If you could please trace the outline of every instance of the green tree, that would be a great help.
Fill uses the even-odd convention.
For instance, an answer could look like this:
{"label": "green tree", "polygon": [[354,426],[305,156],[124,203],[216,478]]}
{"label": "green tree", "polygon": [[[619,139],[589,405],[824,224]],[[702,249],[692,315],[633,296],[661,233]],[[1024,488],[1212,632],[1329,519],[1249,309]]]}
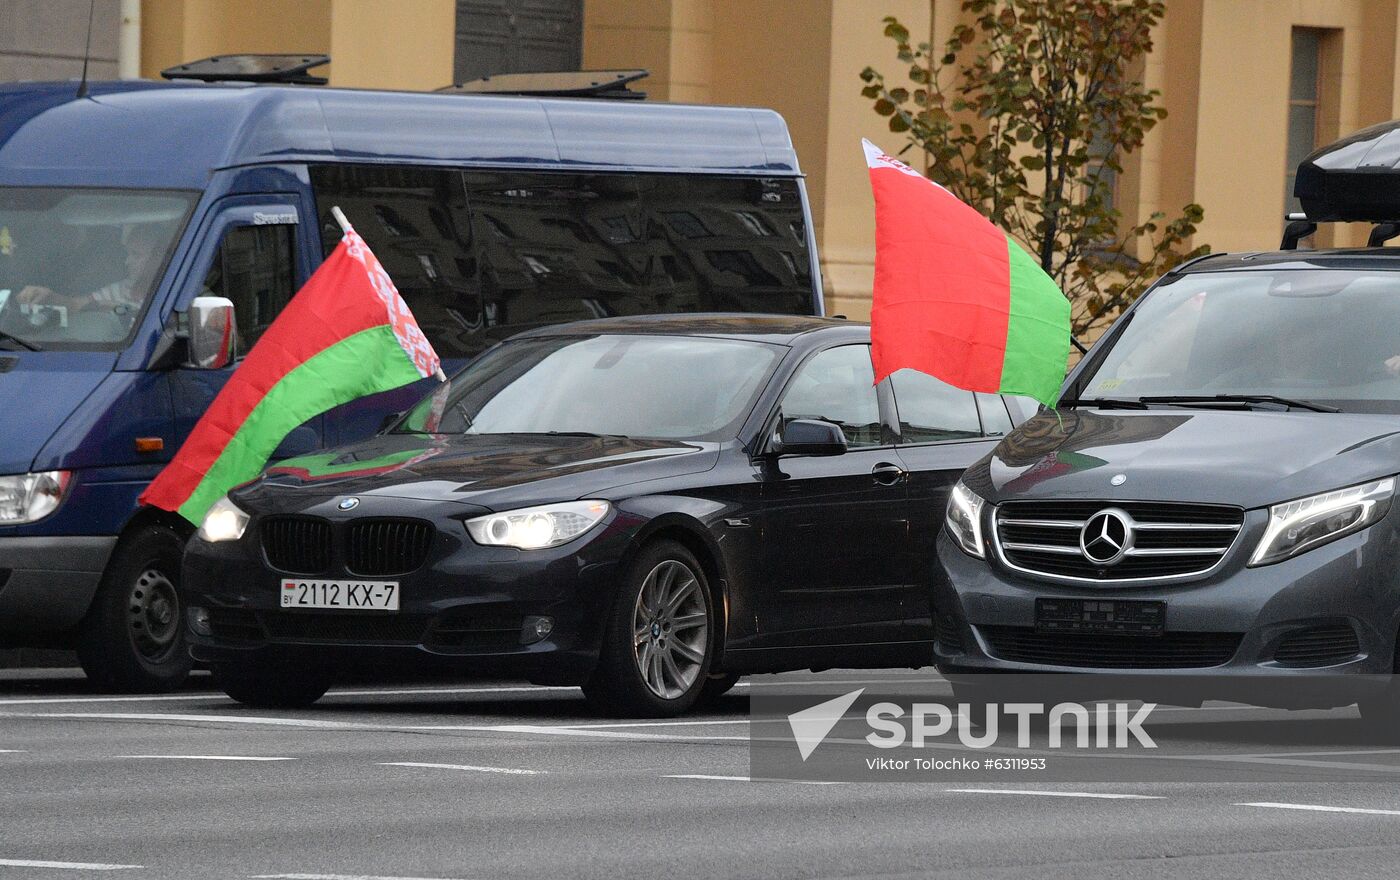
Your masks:
{"label": "green tree", "polygon": [[1151,29],[1166,12],[1161,0],[963,0],[963,19],[942,51],[935,53],[928,43],[911,44],[910,31],[894,17],[886,17],[884,33],[894,41],[914,88],[890,87],[881,73],[868,66],[862,73],[863,91],[894,132],[906,133],[909,149],[921,151],[925,173],[979,210],[1026,246],[1072,301],[1075,333],[1103,325],[1139,296],[1152,280],[1179,262],[1208,251],[1207,246],[1184,250],[1204,214],[1200,204],[1189,204],[1173,219],[1158,211],[1139,224],[1126,223],[1114,202],[1113,182],[1122,171],[1123,158],[1141,145],[1145,135],[1167,112],[1155,103],[1160,93],[1146,88],[1135,76],[1139,60],[1152,48]]}

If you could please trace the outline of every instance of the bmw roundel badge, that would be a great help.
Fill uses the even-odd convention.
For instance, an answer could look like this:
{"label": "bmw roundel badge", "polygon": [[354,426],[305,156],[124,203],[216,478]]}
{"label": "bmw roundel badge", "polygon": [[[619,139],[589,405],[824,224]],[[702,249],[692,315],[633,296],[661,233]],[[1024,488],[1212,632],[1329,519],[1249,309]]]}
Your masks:
{"label": "bmw roundel badge", "polygon": [[357,507],[359,503],[359,498],[350,497],[340,501],[338,505],[339,509],[343,511],[348,511]]}

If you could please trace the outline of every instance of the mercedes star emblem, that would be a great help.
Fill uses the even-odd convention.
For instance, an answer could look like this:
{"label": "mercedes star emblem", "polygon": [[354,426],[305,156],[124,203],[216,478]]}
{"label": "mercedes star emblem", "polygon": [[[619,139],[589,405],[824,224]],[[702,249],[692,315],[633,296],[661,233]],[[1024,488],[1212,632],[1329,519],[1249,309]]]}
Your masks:
{"label": "mercedes star emblem", "polygon": [[1084,556],[1092,562],[1105,566],[1114,564],[1123,558],[1132,547],[1133,527],[1131,517],[1125,512],[1112,507],[1098,512],[1088,519],[1081,531],[1080,548]]}

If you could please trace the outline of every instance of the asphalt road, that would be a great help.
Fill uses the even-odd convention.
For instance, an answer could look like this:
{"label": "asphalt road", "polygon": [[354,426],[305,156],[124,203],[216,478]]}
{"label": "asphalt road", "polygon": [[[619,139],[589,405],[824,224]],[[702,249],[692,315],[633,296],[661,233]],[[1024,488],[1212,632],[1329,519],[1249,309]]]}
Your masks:
{"label": "asphalt road", "polygon": [[[870,782],[826,785],[749,780],[748,693],[764,682],[744,683],[715,710],[674,722],[607,722],[590,715],[577,691],[505,683],[368,686],[336,691],[309,711],[250,711],[204,689],[154,698],[89,695],[77,678],[1,676],[0,741],[0,878],[54,877],[507,878],[1167,877],[1392,876],[1400,856],[1400,774],[1377,770],[1375,782],[908,784]],[[1398,750],[1357,742],[1355,710],[1303,714],[1211,706],[1179,712],[1203,752],[1255,751],[1272,730],[1300,723],[1337,732],[1341,760],[1393,761]],[[860,680],[855,673],[806,677],[806,681]]]}

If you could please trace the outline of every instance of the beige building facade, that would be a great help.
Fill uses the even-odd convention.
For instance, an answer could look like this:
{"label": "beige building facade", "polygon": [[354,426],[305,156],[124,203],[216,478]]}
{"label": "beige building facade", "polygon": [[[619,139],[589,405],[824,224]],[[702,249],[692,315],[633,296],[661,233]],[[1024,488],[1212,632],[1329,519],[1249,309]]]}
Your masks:
{"label": "beige building facade", "polygon": [[[769,106],[785,116],[808,180],[830,311],[856,318],[868,317],[873,263],[873,208],[859,142],[863,135],[890,149],[903,145],[860,94],[859,72],[871,64],[893,79],[902,67],[881,28],[884,15],[897,15],[911,30],[941,45],[962,14],[958,0],[296,0],[141,0],[140,69],[148,77],[177,62],[229,52],[327,52],[332,86],[433,90],[497,58],[519,67],[535,59],[579,58],[584,68],[648,68],[647,90],[653,100]],[[1273,248],[1280,236],[1293,163],[1307,150],[1372,123],[1400,117],[1400,0],[1169,0],[1141,73],[1169,112],[1117,180],[1117,204],[1129,220],[1160,210],[1173,215],[1187,202],[1200,202],[1207,212],[1195,242],[1219,251]],[[1318,244],[1360,244],[1365,231],[1323,229]],[[476,39],[478,30],[500,35],[495,49]],[[500,53],[518,44],[529,51]]]}

